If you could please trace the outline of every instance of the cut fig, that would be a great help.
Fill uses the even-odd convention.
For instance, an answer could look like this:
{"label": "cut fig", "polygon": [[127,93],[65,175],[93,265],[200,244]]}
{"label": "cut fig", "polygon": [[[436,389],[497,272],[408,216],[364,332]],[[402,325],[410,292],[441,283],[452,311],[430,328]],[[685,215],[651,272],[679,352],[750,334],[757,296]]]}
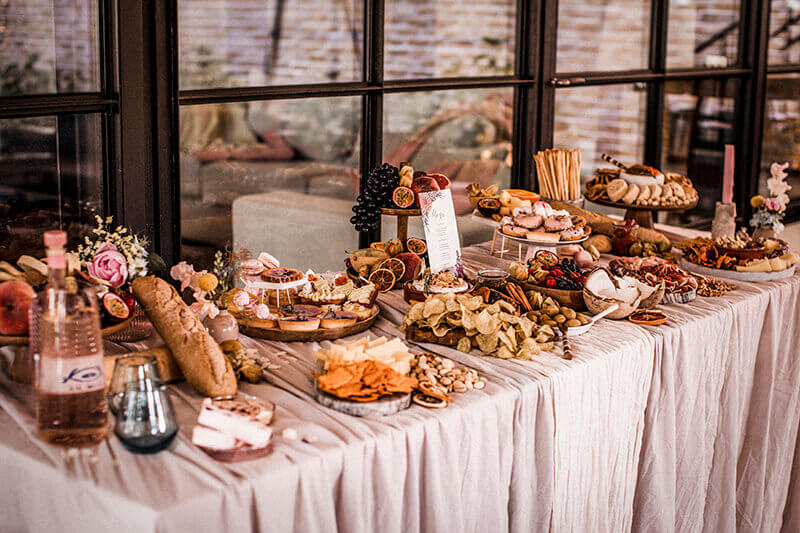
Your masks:
{"label": "cut fig", "polygon": [[481,214],[487,217],[490,217],[495,214],[499,213],[501,206],[500,200],[493,198],[485,198],[478,201],[478,209]]}

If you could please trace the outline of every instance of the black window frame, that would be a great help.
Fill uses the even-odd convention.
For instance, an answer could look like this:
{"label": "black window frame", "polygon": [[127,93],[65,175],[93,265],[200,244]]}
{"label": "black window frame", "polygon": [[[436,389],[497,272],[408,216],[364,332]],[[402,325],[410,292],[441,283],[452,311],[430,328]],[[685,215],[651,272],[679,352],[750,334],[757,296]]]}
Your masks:
{"label": "black window frame", "polygon": [[[181,105],[360,95],[362,106],[360,174],[362,178],[382,160],[383,95],[400,92],[484,88],[512,88],[514,99],[511,186],[536,190],[531,161],[534,151],[553,146],[555,93],[562,87],[643,83],[647,87],[644,148],[645,164],[660,165],[665,85],[671,80],[738,79],[736,116],[737,178],[735,198],[742,221],[750,218],[749,197],[757,192],[760,172],[767,74],[800,73],[800,65],[767,65],[770,6],[769,0],[742,0],[740,7],[737,62],[725,68],[666,69],[669,0],[651,0],[648,68],[613,72],[556,72],[558,0],[516,1],[514,74],[509,76],[438,78],[434,79],[384,80],[384,0],[363,0],[363,80],[355,82],[208,89],[178,90],[178,0],[131,2],[100,0],[101,92],[0,97],[0,118],[101,112],[103,119],[105,210],[136,231],[147,233],[168,263],[180,258],[180,204],[178,152],[178,112]],[[800,200],[793,200],[787,213],[786,222],[800,219]],[[376,236],[363,231],[358,238],[363,246]]]}

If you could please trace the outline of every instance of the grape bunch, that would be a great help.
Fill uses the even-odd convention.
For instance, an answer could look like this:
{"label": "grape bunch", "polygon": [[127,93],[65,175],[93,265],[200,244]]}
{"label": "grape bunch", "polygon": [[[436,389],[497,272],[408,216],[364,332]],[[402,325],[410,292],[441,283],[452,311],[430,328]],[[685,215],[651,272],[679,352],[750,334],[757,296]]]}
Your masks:
{"label": "grape bunch", "polygon": [[380,208],[391,206],[393,190],[400,184],[399,169],[388,163],[383,163],[368,174],[364,190],[357,198],[357,204],[352,208],[354,215],[350,220],[357,231],[365,231],[377,228],[380,217]]}

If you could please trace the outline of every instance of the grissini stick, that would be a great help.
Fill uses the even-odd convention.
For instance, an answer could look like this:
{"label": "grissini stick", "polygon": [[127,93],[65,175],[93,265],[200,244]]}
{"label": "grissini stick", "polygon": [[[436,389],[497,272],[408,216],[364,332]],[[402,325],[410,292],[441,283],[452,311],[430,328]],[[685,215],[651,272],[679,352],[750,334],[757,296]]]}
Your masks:
{"label": "grissini stick", "polygon": [[210,335],[198,316],[185,304],[178,293],[169,283],[154,276],[138,277],[131,284],[134,294],[169,349],[188,383],[200,393],[208,397],[231,396],[237,393],[237,382],[233,369],[219,346]]}

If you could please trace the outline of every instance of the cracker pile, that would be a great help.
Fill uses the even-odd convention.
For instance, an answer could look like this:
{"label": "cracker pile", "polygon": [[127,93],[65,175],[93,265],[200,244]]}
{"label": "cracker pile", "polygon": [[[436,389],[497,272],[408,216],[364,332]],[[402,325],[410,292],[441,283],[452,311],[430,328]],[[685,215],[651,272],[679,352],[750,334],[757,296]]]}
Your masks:
{"label": "cracker pile", "polygon": [[402,375],[383,363],[372,360],[365,360],[360,362],[332,365],[327,373],[316,377],[320,390],[337,397],[362,402],[374,401],[382,396],[398,393],[410,393],[417,385],[417,379]]}

